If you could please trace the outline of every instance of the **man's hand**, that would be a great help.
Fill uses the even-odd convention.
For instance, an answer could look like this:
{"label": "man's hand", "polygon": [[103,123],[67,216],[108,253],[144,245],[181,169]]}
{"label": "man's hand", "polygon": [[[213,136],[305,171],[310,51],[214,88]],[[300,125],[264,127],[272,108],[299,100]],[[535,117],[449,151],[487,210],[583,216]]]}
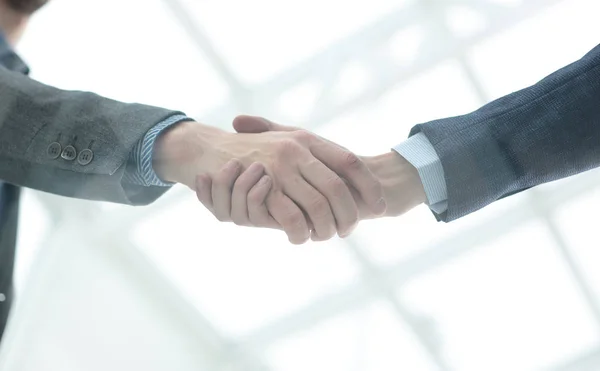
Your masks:
{"label": "man's hand", "polygon": [[[354,187],[349,187],[358,208],[360,220],[384,216],[398,216],[424,202],[426,198],[419,176],[415,168],[396,152],[391,152],[378,156],[360,158],[383,187],[387,207],[386,214],[374,213],[362,196]],[[244,221],[251,224],[259,222],[252,217],[257,214],[252,209],[267,209],[262,202],[270,189],[270,178],[266,175],[262,176],[260,164],[255,164],[243,173],[231,171],[229,167],[222,168],[217,175],[226,186],[218,190],[218,195],[210,192],[219,188],[212,186],[210,177],[199,176],[197,180],[197,190],[200,201],[208,208],[217,213],[225,214],[230,213],[232,219],[237,220],[241,214]],[[240,116],[234,122],[234,127],[238,132],[249,133],[258,133],[268,131],[295,131],[300,129],[276,124],[264,119],[245,116]],[[228,201],[218,200],[227,197]]]}
{"label": "man's hand", "polygon": [[[352,187],[350,189],[359,208],[360,220],[384,216],[398,216],[426,201],[426,196],[417,170],[405,159],[393,150],[382,155],[370,157],[359,157],[382,186],[387,207],[384,214],[373,213],[361,194]],[[233,123],[234,129],[240,133],[260,133],[268,131],[276,131],[285,132],[302,130],[298,128],[277,124],[263,118],[247,116],[238,116]],[[322,138],[320,139],[333,145],[338,145]],[[236,195],[236,199],[241,199],[242,195]]]}
{"label": "man's hand", "polygon": [[[385,212],[386,207],[381,186],[362,161],[352,153],[307,131],[267,132],[256,134],[233,134],[192,122],[184,122],[165,132],[157,141],[153,163],[158,175],[164,180],[182,183],[193,189],[202,189],[196,185],[196,176],[200,174],[199,179],[210,180],[210,185],[203,183],[205,191],[210,187],[212,205],[205,204],[219,220],[226,221],[233,219],[239,224],[284,229],[292,243],[304,243],[310,236],[311,225],[315,228],[312,237],[316,240],[330,239],[337,232],[342,235],[349,234],[358,221],[358,211],[350,189],[342,177],[359,193],[372,213],[381,214]],[[235,184],[230,181],[232,173],[236,179],[245,170],[246,183]],[[231,213],[232,203],[244,205],[244,213]],[[233,189],[238,189],[246,195],[241,199],[231,197]],[[260,179],[264,180],[253,193],[253,188]],[[264,198],[262,202],[255,208],[248,208]],[[265,195],[264,186],[269,187]]]}

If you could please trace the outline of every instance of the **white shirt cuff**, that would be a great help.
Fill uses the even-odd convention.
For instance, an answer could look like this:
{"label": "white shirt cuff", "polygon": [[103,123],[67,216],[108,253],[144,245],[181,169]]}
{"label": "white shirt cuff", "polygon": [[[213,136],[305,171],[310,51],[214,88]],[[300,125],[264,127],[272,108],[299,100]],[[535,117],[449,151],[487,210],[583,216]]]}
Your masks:
{"label": "white shirt cuff", "polygon": [[426,136],[421,132],[412,136],[405,141],[394,147],[393,149],[402,156],[416,168],[418,172],[426,194],[428,205],[433,212],[440,214],[447,210],[447,190],[444,173],[441,161],[434,148]]}

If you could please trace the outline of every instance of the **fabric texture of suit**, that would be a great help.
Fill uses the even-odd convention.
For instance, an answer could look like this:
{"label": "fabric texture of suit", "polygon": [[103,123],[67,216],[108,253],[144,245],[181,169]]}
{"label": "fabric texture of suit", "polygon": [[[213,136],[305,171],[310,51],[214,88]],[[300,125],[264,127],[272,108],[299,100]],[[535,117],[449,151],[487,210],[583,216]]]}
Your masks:
{"label": "fabric texture of suit", "polygon": [[[66,196],[94,200],[101,200],[136,205],[148,204],[167,191],[167,187],[137,185],[123,181],[127,161],[132,150],[149,129],[168,118],[182,113],[160,108],[137,104],[127,104],[104,98],[92,93],[60,90],[37,82],[22,74],[29,72],[27,67],[0,36],[0,134],[0,180],[5,181],[2,191],[0,214],[0,292],[6,296],[6,300],[0,303],[0,337],[4,329],[12,300],[12,282],[19,204],[19,186],[26,187]],[[72,144],[78,151],[89,148],[95,153],[92,162],[86,165],[48,155],[48,146],[54,142],[58,142],[64,147]]]}
{"label": "fabric texture of suit", "polygon": [[534,85],[498,99],[467,115],[437,120],[415,126],[409,135],[424,133],[432,145],[442,164],[447,191],[447,210],[435,216],[442,221],[452,221],[479,209],[497,200],[537,185],[576,174],[600,166],[600,44],[579,60],[555,72]]}

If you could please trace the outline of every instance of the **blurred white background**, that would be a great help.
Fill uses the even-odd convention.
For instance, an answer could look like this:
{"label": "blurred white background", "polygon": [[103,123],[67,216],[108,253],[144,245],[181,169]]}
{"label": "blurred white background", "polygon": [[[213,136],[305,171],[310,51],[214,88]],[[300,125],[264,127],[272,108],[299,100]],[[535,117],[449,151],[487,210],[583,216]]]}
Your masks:
{"label": "blurred white background", "polygon": [[[74,247],[69,232],[93,235],[77,248],[127,251],[156,283],[147,290],[166,290],[176,307],[190,305],[193,331],[206,332],[221,353],[211,358],[209,370],[305,370],[429,370],[452,371],[533,370],[580,371],[600,369],[600,244],[595,233],[600,196],[600,172],[593,171],[508,198],[451,224],[437,223],[425,206],[400,218],[363,223],[350,239],[293,247],[281,232],[241,228],[216,222],[187,189],[176,187],[152,206],[136,208],[66,199],[27,191],[21,217],[37,227],[21,229],[17,273],[18,289],[26,287],[36,255],[52,242]],[[134,101],[182,110],[199,121],[227,128],[237,113],[258,114],[280,122],[306,127],[363,155],[383,153],[406,138],[413,124],[468,112],[493,99],[529,85],[582,56],[600,42],[600,3],[590,0],[383,0],[357,1],[323,0],[54,0],[36,16],[19,49],[38,80],[66,89],[90,90],[117,100]],[[214,344],[198,345],[198,354],[215,352]],[[109,332],[116,339],[132,330],[116,327]],[[109,356],[127,348],[92,350]],[[81,263],[74,253],[72,265]]]}

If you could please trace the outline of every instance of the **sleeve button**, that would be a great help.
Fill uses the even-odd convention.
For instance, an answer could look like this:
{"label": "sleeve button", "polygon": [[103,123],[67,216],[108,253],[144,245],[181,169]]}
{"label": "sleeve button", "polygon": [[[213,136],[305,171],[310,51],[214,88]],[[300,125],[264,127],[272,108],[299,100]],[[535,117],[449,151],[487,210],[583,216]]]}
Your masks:
{"label": "sleeve button", "polygon": [[77,160],[79,164],[84,166],[88,164],[92,161],[94,155],[91,149],[85,149],[84,150],[80,152],[77,158]]}
{"label": "sleeve button", "polygon": [[47,150],[47,154],[49,158],[54,159],[58,158],[61,155],[62,147],[58,142],[53,142],[48,146]]}
{"label": "sleeve button", "polygon": [[70,161],[74,160],[77,156],[77,152],[76,150],[73,146],[69,145],[70,146],[65,147],[61,155],[62,158],[68,161]]}

